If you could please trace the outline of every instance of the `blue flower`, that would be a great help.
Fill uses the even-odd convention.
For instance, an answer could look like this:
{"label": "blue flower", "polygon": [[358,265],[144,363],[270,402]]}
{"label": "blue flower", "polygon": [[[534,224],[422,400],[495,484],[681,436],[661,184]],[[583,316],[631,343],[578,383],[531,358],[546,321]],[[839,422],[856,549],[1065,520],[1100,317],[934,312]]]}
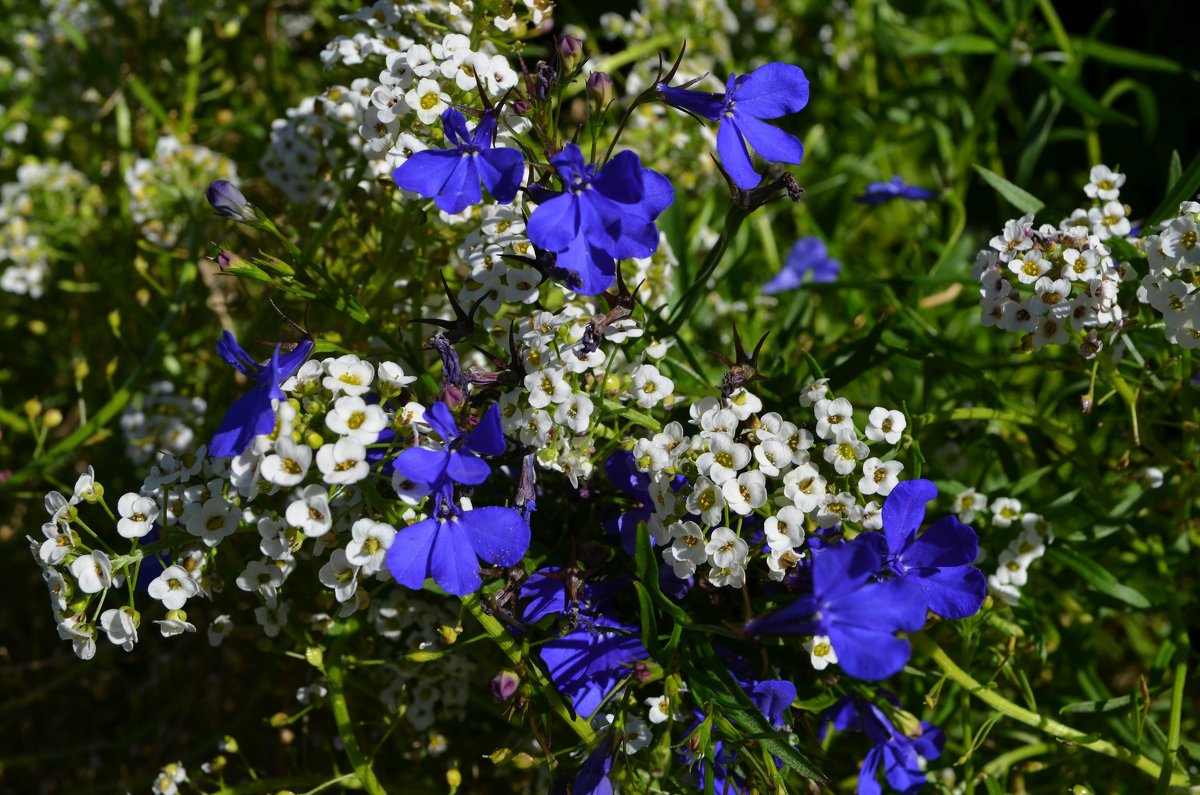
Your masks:
{"label": "blue flower", "polygon": [[798,239],[793,246],[781,270],[763,288],[763,294],[773,294],[799,288],[804,280],[805,275],[811,273],[813,282],[835,282],[840,273],[841,263],[829,256],[825,243],[819,237],[811,236]]}
{"label": "blue flower", "polygon": [[887,182],[875,182],[869,183],[864,193],[854,199],[858,202],[873,206],[898,198],[913,200],[927,200],[936,198],[937,193],[927,189],[906,184],[900,176],[896,175]]}
{"label": "blue flower", "polygon": [[723,166],[738,187],[746,191],[757,186],[761,179],[753,166],[747,143],[766,161],[776,163],[799,164],[803,156],[803,146],[799,139],[763,121],[798,112],[806,106],[809,98],[809,83],[802,69],[790,64],[768,63],[746,75],[729,74],[725,94],[685,90],[660,83],[655,89],[664,103],[710,120],[720,122],[717,133],[717,147]]}
{"label": "blue flower", "polygon": [[615,753],[615,734],[610,731],[601,739],[582,765],[575,778],[571,790],[571,795],[614,795],[615,791],[610,775]]}
{"label": "blue flower", "polygon": [[455,108],[448,108],[442,115],[445,138],[451,148],[426,150],[415,153],[392,172],[393,179],[399,187],[415,192],[426,198],[432,198],[439,209],[454,215],[482,200],[481,181],[498,203],[511,203],[520,187],[524,172],[524,156],[518,149],[492,147],[497,125],[497,110],[487,109],[473,131],[469,132],[463,115]]}
{"label": "blue flower", "polygon": [[308,358],[314,347],[313,341],[306,337],[290,351],[281,354],[282,345],[277,345],[269,361],[263,365],[257,364],[239,344],[232,334],[226,330],[217,344],[217,352],[225,362],[247,376],[256,380],[258,385],[241,397],[230,407],[208,446],[209,455],[215,457],[238,455],[246,449],[255,436],[271,433],[275,425],[275,416],[271,400],[282,400],[285,396],[279,385],[294,374]]}
{"label": "blue flower", "polygon": [[896,631],[919,631],[925,622],[926,601],[920,586],[907,577],[881,582],[872,581],[883,565],[881,557],[874,544],[857,541],[827,548],[814,557],[812,565],[813,594],[800,598],[774,613],[750,622],[745,629],[750,634],[826,635],[837,654],[839,663],[848,675],[861,679],[876,680],[887,678],[900,670],[910,657],[909,641],[893,637]]}
{"label": "blue flower", "polygon": [[411,447],[399,453],[393,461],[393,468],[412,483],[422,485],[431,493],[442,491],[452,484],[477,485],[484,482],[490,475],[490,466],[478,456],[483,455],[494,456],[504,452],[505,443],[498,405],[494,404],[486,411],[473,431],[468,435],[462,435],[449,409],[444,402],[438,401],[426,412],[424,419],[446,442],[445,449],[435,450],[419,447]]}
{"label": "blue flower", "polygon": [[946,618],[963,619],[978,612],[986,595],[986,580],[982,572],[972,565],[978,554],[978,539],[973,529],[951,515],[934,522],[919,538],[916,534],[925,517],[926,503],[937,497],[937,487],[929,480],[911,480],[899,483],[887,497],[882,509],[883,535],[869,533],[859,537],[875,545],[891,575],[915,582],[922,588],[930,611]]}
{"label": "blue flower", "polygon": [[[860,769],[857,791],[858,795],[878,795],[883,791],[876,779],[878,769],[882,765],[886,779],[891,787],[904,795],[915,795],[927,781],[921,760],[939,759],[946,741],[943,732],[928,722],[920,721],[920,733],[915,737],[906,736],[895,727],[880,708],[858,697],[847,697],[835,704],[824,717],[840,731],[863,731],[874,746],[867,754]],[[823,737],[827,723],[820,732]]]}
{"label": "blue flower", "polygon": [[637,155],[629,151],[620,152],[601,168],[586,163],[577,144],[571,143],[551,159],[564,188],[564,192],[537,191],[541,201],[531,215],[527,227],[528,237],[537,248],[556,254],[557,267],[578,274],[579,283],[571,287],[577,294],[592,295],[604,292],[615,280],[615,260],[651,256],[658,248],[659,234],[654,220],[673,202],[674,193],[669,180],[657,172],[643,168]]}
{"label": "blue flower", "polygon": [[417,590],[422,588],[426,579],[431,578],[448,594],[463,596],[477,591],[481,585],[479,559],[495,565],[510,567],[520,562],[529,546],[531,528],[519,512],[511,508],[494,506],[461,511],[449,500],[440,496],[436,501],[438,515],[409,526],[398,533],[386,556],[387,566],[395,580],[404,586]]}

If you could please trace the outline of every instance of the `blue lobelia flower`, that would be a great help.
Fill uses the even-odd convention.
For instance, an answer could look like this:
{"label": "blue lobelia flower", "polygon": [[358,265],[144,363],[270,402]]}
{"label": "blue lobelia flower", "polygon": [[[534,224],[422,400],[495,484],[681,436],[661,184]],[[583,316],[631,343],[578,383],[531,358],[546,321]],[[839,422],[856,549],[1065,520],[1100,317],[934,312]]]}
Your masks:
{"label": "blue lobelia flower", "polygon": [[241,346],[230,332],[225,331],[217,345],[217,352],[225,362],[247,376],[256,380],[258,385],[241,397],[230,407],[208,446],[209,455],[215,457],[238,455],[246,449],[255,436],[271,433],[276,422],[271,400],[282,400],[285,396],[279,385],[295,374],[314,349],[314,342],[307,336],[286,353],[281,353],[282,345],[277,345],[267,364],[257,364]]}
{"label": "blue lobelia flower", "polygon": [[425,414],[424,419],[445,441],[445,450],[433,450],[421,447],[411,447],[399,453],[393,461],[393,468],[412,483],[423,485],[431,493],[440,492],[451,484],[476,485],[483,483],[490,476],[491,468],[479,455],[495,456],[503,452],[506,446],[498,405],[494,404],[486,411],[473,431],[465,436],[461,433],[446,403],[438,400]]}
{"label": "blue lobelia flower", "polygon": [[521,561],[530,544],[530,527],[519,512],[511,508],[495,506],[464,511],[454,506],[447,488],[435,496],[435,516],[409,526],[398,533],[386,556],[387,567],[397,582],[415,590],[421,589],[426,579],[431,578],[447,593],[461,597],[477,591],[481,585],[479,558],[498,566],[513,566]]}
{"label": "blue lobelia flower", "polygon": [[939,759],[946,741],[943,732],[928,722],[920,721],[920,734],[911,738],[898,730],[879,707],[857,697],[847,697],[836,703],[825,715],[826,723],[819,732],[822,738],[829,722],[840,731],[863,731],[874,746],[867,754],[860,769],[857,791],[858,795],[879,795],[883,790],[875,778],[881,765],[887,781],[891,787],[904,795],[915,795],[927,781],[922,760]]}
{"label": "blue lobelia flower", "polygon": [[923,589],[929,610],[945,618],[962,619],[978,613],[986,594],[986,579],[982,572],[972,565],[978,555],[978,539],[973,529],[949,515],[937,521],[918,537],[917,532],[925,517],[926,503],[937,497],[937,487],[929,480],[912,480],[899,483],[887,497],[882,508],[883,534],[866,533],[859,537],[875,546],[892,576],[916,582]]}
{"label": "blue lobelia flower", "polygon": [[768,63],[745,75],[730,74],[724,94],[688,90],[659,83],[655,89],[663,102],[712,121],[720,121],[717,133],[717,147],[723,166],[738,187],[746,191],[757,186],[761,179],[753,166],[747,143],[766,161],[776,163],[799,164],[803,156],[803,145],[799,139],[763,121],[798,112],[806,106],[809,98],[809,83],[802,69],[790,64]]}
{"label": "blue lobelia flower", "polygon": [[666,177],[641,166],[638,156],[630,151],[620,152],[599,169],[585,161],[577,144],[570,143],[550,160],[563,184],[563,192],[538,191],[541,200],[531,215],[527,227],[528,237],[538,249],[555,253],[557,267],[578,274],[579,282],[570,288],[579,294],[590,295],[603,293],[615,281],[615,260],[651,256],[658,248],[659,234],[654,220],[673,202],[674,191]]}
{"label": "blue lobelia flower", "polygon": [[812,273],[812,281],[825,283],[836,281],[840,273],[841,263],[829,256],[825,243],[817,236],[802,237],[794,244],[781,270],[763,288],[763,294],[773,294],[799,288],[807,274]]}
{"label": "blue lobelia flower", "polygon": [[520,186],[524,173],[524,155],[517,149],[493,147],[497,123],[497,110],[487,109],[473,131],[469,132],[463,115],[455,108],[448,108],[441,116],[448,149],[430,149],[415,153],[392,172],[393,179],[399,187],[433,199],[438,208],[450,214],[456,214],[482,200],[481,182],[498,202],[505,204],[512,202]]}
{"label": "blue lobelia flower", "polygon": [[877,680],[887,678],[900,670],[910,657],[909,641],[893,637],[896,631],[919,631],[925,622],[926,600],[920,586],[906,577],[883,582],[873,581],[882,566],[882,558],[874,544],[856,542],[827,547],[814,557],[812,565],[813,594],[799,598],[777,612],[750,622],[746,627],[747,632],[755,635],[780,634],[823,635],[828,637],[846,674],[860,679]]}
{"label": "blue lobelia flower", "polygon": [[889,182],[870,182],[862,195],[855,197],[855,201],[861,203],[873,206],[895,199],[900,198],[911,200],[927,200],[936,198],[937,193],[927,189],[906,184],[899,175],[894,175]]}

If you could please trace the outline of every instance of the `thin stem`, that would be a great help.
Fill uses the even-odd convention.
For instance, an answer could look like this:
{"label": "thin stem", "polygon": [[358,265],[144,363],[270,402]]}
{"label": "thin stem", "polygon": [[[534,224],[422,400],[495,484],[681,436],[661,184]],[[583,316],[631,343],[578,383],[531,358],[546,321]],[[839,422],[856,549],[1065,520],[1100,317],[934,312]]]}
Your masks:
{"label": "thin stem", "polygon": [[674,335],[682,324],[691,314],[691,310],[703,291],[708,280],[716,270],[728,245],[748,215],[746,211],[731,202],[728,209],[723,230],[717,241],[706,257],[696,278],[686,291],[670,317],[666,326],[663,330],[663,335]]}
{"label": "thin stem", "polygon": [[[995,691],[984,686],[956,664],[941,647],[931,640],[925,639],[923,643],[930,657],[946,675],[961,686],[964,690],[1003,714],[1052,736],[1098,753],[1130,764],[1153,778],[1164,774],[1162,768],[1146,757],[1105,740],[1090,739],[1088,734],[1024,708],[1006,699]],[[1170,774],[1168,768],[1169,784],[1181,787],[1190,783],[1190,779],[1185,773]]]}
{"label": "thin stem", "polygon": [[343,634],[335,638],[324,658],[324,669],[328,690],[328,696],[334,719],[348,757],[355,771],[356,776],[366,791],[372,795],[386,795],[386,791],[376,777],[372,769],[370,760],[363,754],[354,729],[344,691],[344,673],[341,656],[348,634]]}

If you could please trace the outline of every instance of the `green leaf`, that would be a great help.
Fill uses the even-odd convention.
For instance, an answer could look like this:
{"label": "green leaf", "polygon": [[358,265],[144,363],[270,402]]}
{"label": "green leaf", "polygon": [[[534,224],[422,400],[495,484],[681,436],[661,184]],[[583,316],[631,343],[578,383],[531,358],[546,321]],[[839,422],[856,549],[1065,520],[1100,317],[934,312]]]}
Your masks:
{"label": "green leaf", "polygon": [[1141,237],[1151,233],[1156,225],[1177,213],[1179,205],[1192,197],[1200,186],[1200,153],[1197,153],[1178,179],[1172,184],[1163,201],[1147,219],[1142,227]]}
{"label": "green leaf", "polygon": [[1136,69],[1174,73],[1184,72],[1183,66],[1170,59],[1154,55],[1092,39],[1074,39],[1074,45],[1079,54],[1110,64]]}
{"label": "green leaf", "polygon": [[1131,704],[1131,697],[1127,695],[1101,701],[1078,702],[1066,705],[1059,710],[1060,714],[1082,713],[1086,714],[1110,712],[1127,707]]}
{"label": "green leaf", "polygon": [[604,409],[628,420],[635,424],[655,432],[661,431],[661,422],[648,415],[630,408],[616,400],[605,397],[601,399],[601,404]]}
{"label": "green leaf", "polygon": [[1125,114],[1107,107],[1093,97],[1079,85],[1043,61],[1035,60],[1032,66],[1050,85],[1059,91],[1065,101],[1086,117],[1100,122],[1136,126],[1135,120]]}
{"label": "green leaf", "polygon": [[951,54],[964,55],[997,53],[1001,50],[994,39],[974,34],[964,33],[950,36],[919,45],[908,52],[912,55],[921,55],[925,54],[946,55]]}
{"label": "green leaf", "polygon": [[1011,204],[1023,213],[1037,213],[1046,205],[1032,195],[994,172],[975,163],[973,167],[987,183]]}
{"label": "green leaf", "polygon": [[1094,561],[1070,549],[1060,546],[1047,549],[1047,558],[1076,572],[1080,577],[1097,591],[1137,609],[1147,609],[1152,605],[1145,596],[1135,589],[1120,582],[1114,575]]}
{"label": "green leaf", "polygon": [[1173,185],[1179,180],[1183,172],[1182,162],[1178,150],[1173,150],[1167,176],[1166,185]]}
{"label": "green leaf", "polygon": [[833,705],[839,698],[838,694],[832,690],[827,690],[815,696],[805,699],[798,699],[792,703],[792,709],[811,712],[819,712]]}

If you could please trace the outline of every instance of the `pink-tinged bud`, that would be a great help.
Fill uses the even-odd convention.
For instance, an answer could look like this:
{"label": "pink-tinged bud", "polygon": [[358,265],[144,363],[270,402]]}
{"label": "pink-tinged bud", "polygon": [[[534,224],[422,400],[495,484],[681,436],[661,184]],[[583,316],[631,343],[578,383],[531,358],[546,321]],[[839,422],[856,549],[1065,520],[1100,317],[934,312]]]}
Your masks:
{"label": "pink-tinged bud", "polygon": [[510,106],[513,112],[521,116],[528,114],[532,108],[531,103],[523,99],[519,99],[513,102],[512,102]]}
{"label": "pink-tinged bud", "polygon": [[494,698],[501,702],[508,701],[516,692],[520,685],[520,677],[515,672],[508,670],[503,670],[496,675],[491,682],[491,692]]}
{"label": "pink-tinged bud", "polygon": [[595,72],[587,78],[586,87],[592,111],[595,115],[603,112],[615,97],[615,90],[612,78],[606,72]]}
{"label": "pink-tinged bud", "polygon": [[441,400],[452,410],[456,409],[465,401],[465,396],[461,389],[452,384],[448,384],[443,387],[441,395]]}
{"label": "pink-tinged bud", "polygon": [[583,45],[580,40],[571,36],[564,36],[558,39],[556,46],[557,52],[563,67],[564,72],[568,73],[572,72],[582,63],[584,56]]}
{"label": "pink-tinged bud", "polygon": [[238,256],[231,252],[222,250],[218,255],[216,259],[217,264],[223,272],[226,271],[240,260]]}

